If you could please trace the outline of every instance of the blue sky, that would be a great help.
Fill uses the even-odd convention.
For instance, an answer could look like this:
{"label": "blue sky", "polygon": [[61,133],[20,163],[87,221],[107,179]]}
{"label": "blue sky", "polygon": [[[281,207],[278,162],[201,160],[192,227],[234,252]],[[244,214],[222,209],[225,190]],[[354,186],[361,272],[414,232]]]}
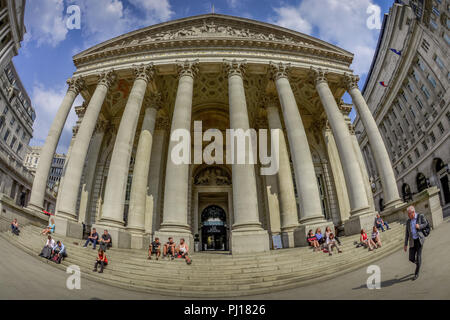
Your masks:
{"label": "blue sky", "polygon": [[[54,115],[66,92],[66,81],[75,70],[72,60],[73,55],[98,43],[127,32],[161,22],[210,12],[213,4],[216,13],[234,15],[276,24],[314,36],[339,46],[355,54],[355,58],[352,68],[361,76],[360,87],[362,87],[371,63],[380,30],[367,28],[368,13],[366,8],[376,5],[380,10],[380,21],[392,4],[393,0],[288,0],[284,1],[272,0],[220,0],[213,1],[189,0],[28,0],[26,9],[25,20],[27,32],[18,56],[13,60],[37,114],[34,129],[34,137],[30,145],[43,145]],[[81,29],[69,30],[65,27],[68,18],[67,9],[71,5],[79,5],[81,14]],[[71,138],[71,128],[75,124],[76,116],[72,110],[60,140],[58,152],[66,152]],[[76,105],[81,104],[82,100],[78,98]]]}

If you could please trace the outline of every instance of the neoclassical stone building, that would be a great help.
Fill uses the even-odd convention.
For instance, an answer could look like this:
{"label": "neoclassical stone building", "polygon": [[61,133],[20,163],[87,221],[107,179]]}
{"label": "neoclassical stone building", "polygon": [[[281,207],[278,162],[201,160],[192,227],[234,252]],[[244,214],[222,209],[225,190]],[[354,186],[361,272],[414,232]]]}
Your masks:
{"label": "neoclassical stone building", "polygon": [[[129,33],[100,44],[75,56],[74,60],[77,70],[68,82],[69,88],[50,129],[36,173],[29,208],[40,210],[52,157],[68,114],[77,95],[81,94],[86,102],[76,109],[79,117],[65,167],[57,198],[56,229],[59,233],[81,237],[81,223],[111,232],[114,246],[140,248],[145,247],[151,237],[159,236],[165,243],[168,236],[183,237],[191,244],[198,241],[201,250],[228,250],[237,253],[269,251],[273,236],[281,235],[283,247],[304,246],[307,230],[330,225],[340,226],[345,234],[353,234],[373,224],[375,210],[366,167],[348,116],[351,106],[342,103],[341,98],[346,91],[350,93],[379,157],[377,163],[387,207],[394,208],[401,204],[389,158],[376,124],[357,86],[357,78],[349,67],[354,57],[351,53],[315,38],[280,27],[247,19],[215,14],[208,14],[163,23]],[[279,130],[279,172],[274,175],[261,175],[261,164],[175,164],[170,156],[178,142],[170,136],[177,128],[191,131],[192,142],[203,133],[205,147],[211,142],[204,136],[210,128],[225,132],[229,128],[246,130],[250,128]],[[194,121],[202,121],[202,133],[194,130]]]}

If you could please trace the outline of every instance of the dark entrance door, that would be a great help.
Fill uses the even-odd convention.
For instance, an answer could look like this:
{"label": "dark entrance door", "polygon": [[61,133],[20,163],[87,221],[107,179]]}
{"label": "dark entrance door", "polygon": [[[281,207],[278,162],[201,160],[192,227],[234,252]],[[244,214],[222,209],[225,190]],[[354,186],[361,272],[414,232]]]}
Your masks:
{"label": "dark entrance door", "polygon": [[211,205],[204,209],[201,215],[202,227],[202,250],[227,251],[228,249],[226,218],[226,214],[224,210],[220,207],[215,205]]}

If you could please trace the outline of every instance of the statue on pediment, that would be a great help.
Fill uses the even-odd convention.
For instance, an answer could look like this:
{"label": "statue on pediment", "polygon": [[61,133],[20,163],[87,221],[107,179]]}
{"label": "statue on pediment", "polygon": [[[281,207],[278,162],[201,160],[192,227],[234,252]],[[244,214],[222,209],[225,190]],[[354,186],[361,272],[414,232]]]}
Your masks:
{"label": "statue on pediment", "polygon": [[231,180],[227,172],[221,168],[217,167],[208,167],[202,170],[201,170],[199,174],[197,174],[194,180],[194,184],[197,185],[231,185]]}

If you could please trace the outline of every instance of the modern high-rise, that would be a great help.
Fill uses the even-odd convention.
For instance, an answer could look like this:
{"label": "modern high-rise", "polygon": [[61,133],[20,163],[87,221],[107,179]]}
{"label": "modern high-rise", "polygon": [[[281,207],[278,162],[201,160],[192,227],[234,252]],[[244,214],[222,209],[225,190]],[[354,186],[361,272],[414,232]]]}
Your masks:
{"label": "modern high-rise", "polygon": [[[64,154],[55,153],[51,164],[51,168],[49,174],[47,182],[47,186],[51,189],[55,186],[56,183],[60,181],[64,165],[66,159],[66,155]],[[33,175],[36,171],[41,155],[42,147],[40,146],[32,146],[29,153],[25,156],[24,160],[24,164]]]}

